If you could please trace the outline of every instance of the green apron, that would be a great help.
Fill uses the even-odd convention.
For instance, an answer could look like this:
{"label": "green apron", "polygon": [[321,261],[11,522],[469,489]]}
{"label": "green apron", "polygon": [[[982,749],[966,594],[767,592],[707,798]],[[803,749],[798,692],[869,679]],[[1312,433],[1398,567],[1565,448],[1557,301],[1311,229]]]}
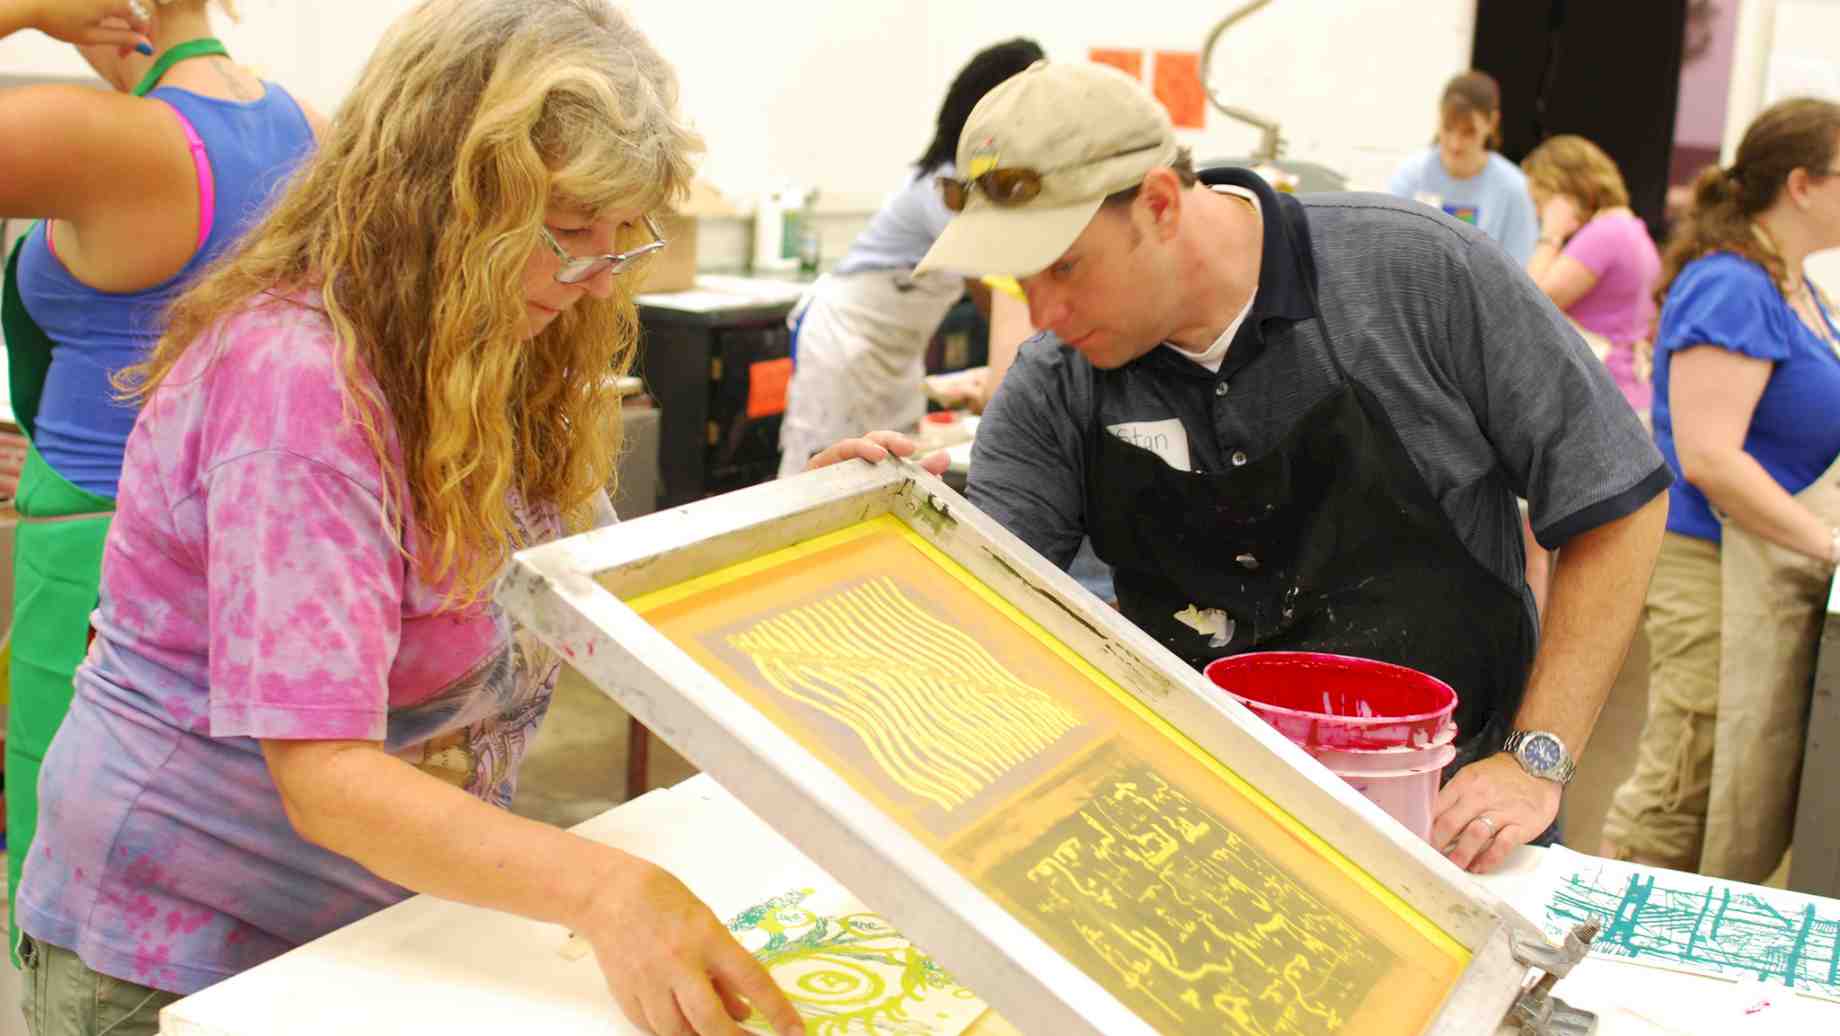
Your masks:
{"label": "green apron", "polygon": [[[8,905],[12,926],[8,946],[17,948],[18,930],[11,913],[22,869],[36,830],[38,774],[46,751],[72,701],[72,677],[88,646],[90,614],[97,604],[102,551],[115,502],[71,485],[30,448],[21,474],[15,504],[20,517],[13,548],[14,588],[10,665],[5,675],[10,687],[5,755]],[[9,377],[17,418],[28,439],[32,434],[52,343],[25,311],[17,290],[17,267],[23,238],[7,260],[0,316],[7,345]]]}
{"label": "green apron", "polygon": [[[9,946],[16,967],[19,932],[14,907],[23,865],[35,835],[38,817],[38,778],[44,756],[72,702],[74,673],[85,655],[90,637],[89,616],[98,604],[102,554],[115,502],[72,485],[50,466],[30,447],[19,483],[15,505],[20,517],[13,549],[14,589],[10,664],[0,676],[10,687],[5,749],[6,816]],[[26,311],[18,286],[18,263],[29,234],[19,240],[7,260],[0,295],[0,325],[7,346],[9,383],[16,417],[27,438],[31,439],[54,344]],[[143,97],[171,65],[191,57],[225,53],[222,43],[208,38],[181,44],[164,53],[132,93]]]}

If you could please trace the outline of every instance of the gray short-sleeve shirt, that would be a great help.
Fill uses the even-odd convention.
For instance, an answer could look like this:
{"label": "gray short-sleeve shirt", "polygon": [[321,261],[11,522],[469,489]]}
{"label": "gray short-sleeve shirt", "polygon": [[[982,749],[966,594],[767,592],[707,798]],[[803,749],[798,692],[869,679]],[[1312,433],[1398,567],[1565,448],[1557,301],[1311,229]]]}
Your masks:
{"label": "gray short-sleeve shirt", "polygon": [[1254,173],[1213,169],[1203,181],[1248,187],[1258,193],[1266,226],[1255,304],[1216,374],[1162,347],[1115,371],[1098,370],[1047,332],[1026,343],[983,419],[974,448],[968,493],[970,500],[1055,563],[1066,565],[1084,535],[1087,465],[1095,424],[1197,471],[1226,471],[1237,453],[1257,458],[1276,446],[1308,409],[1336,388],[1335,358],[1380,402],[1421,475],[1474,557],[1511,586],[1524,585],[1517,496],[1528,499],[1535,536],[1548,548],[1638,509],[1668,486],[1672,477],[1649,435],[1599,362],[1557,309],[1501,248],[1474,228],[1423,206],[1367,193],[1277,196]]}

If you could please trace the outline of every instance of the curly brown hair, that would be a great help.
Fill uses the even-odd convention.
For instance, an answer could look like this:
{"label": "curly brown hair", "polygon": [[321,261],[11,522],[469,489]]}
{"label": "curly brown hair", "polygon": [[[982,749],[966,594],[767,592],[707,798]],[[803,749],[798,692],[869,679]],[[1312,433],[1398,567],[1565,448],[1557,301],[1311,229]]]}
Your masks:
{"label": "curly brown hair", "polygon": [[1593,142],[1581,136],[1566,134],[1548,138],[1525,157],[1522,167],[1531,187],[1550,193],[1569,196],[1580,205],[1580,219],[1586,221],[1600,211],[1629,205],[1629,196],[1625,182],[1614,160]]}

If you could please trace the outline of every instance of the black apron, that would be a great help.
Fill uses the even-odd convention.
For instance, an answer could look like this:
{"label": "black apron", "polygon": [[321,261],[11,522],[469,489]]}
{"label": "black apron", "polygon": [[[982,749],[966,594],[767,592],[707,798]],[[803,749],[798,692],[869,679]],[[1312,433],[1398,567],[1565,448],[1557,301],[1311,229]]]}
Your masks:
{"label": "black apron", "polygon": [[[1127,617],[1197,669],[1216,658],[1248,651],[1299,650],[1358,656],[1403,665],[1438,677],[1457,691],[1458,755],[1445,774],[1500,749],[1520,702],[1538,637],[1517,588],[1476,561],[1422,478],[1378,400],[1348,376],[1320,315],[1316,316],[1339,385],[1309,410],[1268,454],[1252,458],[1236,452],[1223,472],[1179,472],[1152,452],[1104,431],[1097,404],[1104,371],[1096,371],[1086,482],[1087,527],[1099,557],[1114,568],[1118,605]],[[1175,616],[1191,608],[1224,610],[1231,627],[1200,632]],[[1277,350],[1302,348],[1294,339],[1268,347],[1257,362],[1278,362]]]}

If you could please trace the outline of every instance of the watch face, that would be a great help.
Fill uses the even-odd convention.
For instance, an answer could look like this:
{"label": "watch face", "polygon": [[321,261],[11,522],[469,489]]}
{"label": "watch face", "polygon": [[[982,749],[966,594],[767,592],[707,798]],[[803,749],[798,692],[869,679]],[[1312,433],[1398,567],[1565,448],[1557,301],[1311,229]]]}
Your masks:
{"label": "watch face", "polygon": [[1563,750],[1557,739],[1545,734],[1534,734],[1528,738],[1521,748],[1523,756],[1537,771],[1546,772],[1557,769],[1562,762]]}

